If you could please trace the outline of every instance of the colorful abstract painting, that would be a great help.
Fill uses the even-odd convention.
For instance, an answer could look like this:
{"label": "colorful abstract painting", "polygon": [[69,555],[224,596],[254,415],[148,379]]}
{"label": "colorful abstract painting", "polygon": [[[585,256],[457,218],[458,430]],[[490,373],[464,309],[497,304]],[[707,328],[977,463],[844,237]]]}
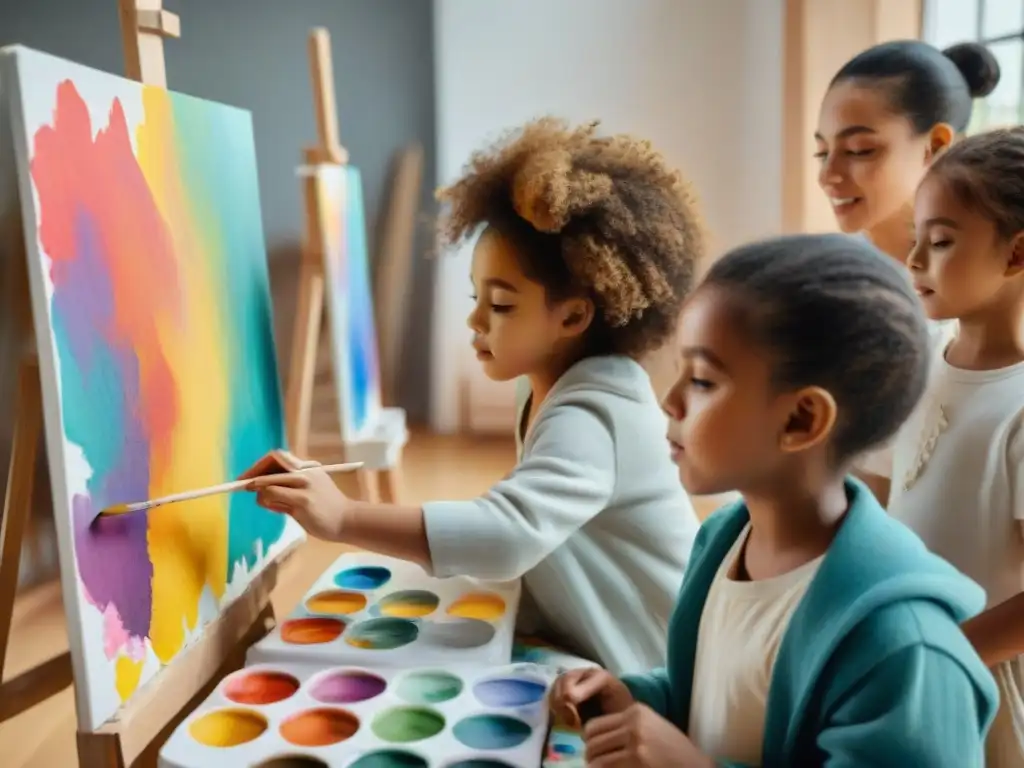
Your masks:
{"label": "colorful abstract painting", "polygon": [[276,554],[303,536],[294,520],[259,509],[250,493],[215,496],[122,517],[95,518],[100,509],[217,483],[233,478],[266,451],[284,444],[282,406],[273,341],[270,299],[251,120],[247,112],[142,85],[22,48],[4,51],[0,83],[11,114],[43,390],[48,448],[81,728],[94,728],[109,718],[140,686],[177,657]]}
{"label": "colorful abstract painting", "polygon": [[373,432],[381,411],[381,397],[378,348],[374,318],[361,178],[358,169],[350,166],[318,166],[315,171],[319,187],[320,221],[325,240],[323,244],[327,290],[326,295],[333,346],[335,375],[343,440],[350,442],[364,438]]}

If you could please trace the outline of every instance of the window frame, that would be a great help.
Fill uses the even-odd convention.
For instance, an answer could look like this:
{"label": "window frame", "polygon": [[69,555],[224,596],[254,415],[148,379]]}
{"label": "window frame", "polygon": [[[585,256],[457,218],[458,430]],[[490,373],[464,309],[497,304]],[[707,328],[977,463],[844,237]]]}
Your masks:
{"label": "window frame", "polygon": [[[1020,84],[1016,100],[1016,124],[1024,123],[1024,9],[1022,13],[1021,29],[994,36],[983,36],[981,33],[984,27],[985,13],[988,0],[976,0],[975,35],[964,37],[960,42],[977,42],[988,47],[996,44],[1017,42],[1021,49],[1021,63]],[[990,119],[990,113],[986,99],[977,99],[971,122],[967,130],[968,134],[1007,124],[1004,122],[997,122]],[[928,40],[929,32],[934,26],[935,15],[940,9],[940,5],[934,0],[924,0],[922,19],[922,34],[926,42],[935,43],[935,40]],[[1020,0],[1023,10],[1024,0]]]}

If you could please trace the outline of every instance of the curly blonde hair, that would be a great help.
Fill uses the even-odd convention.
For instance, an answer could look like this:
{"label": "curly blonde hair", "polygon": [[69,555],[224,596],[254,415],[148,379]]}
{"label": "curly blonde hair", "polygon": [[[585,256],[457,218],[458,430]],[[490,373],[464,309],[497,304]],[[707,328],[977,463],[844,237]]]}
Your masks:
{"label": "curly blonde hair", "polygon": [[515,242],[525,274],[545,286],[550,301],[584,293],[594,301],[597,311],[591,339],[597,341],[593,353],[640,354],[661,345],[673,333],[683,298],[691,289],[697,264],[704,254],[704,235],[691,188],[676,171],[671,170],[650,143],[625,135],[597,136],[597,121],[574,129],[554,118],[541,118],[505,135],[491,147],[473,154],[460,180],[438,192],[438,199],[448,208],[441,221],[442,240],[452,246],[474,234],[482,224],[492,226]]}

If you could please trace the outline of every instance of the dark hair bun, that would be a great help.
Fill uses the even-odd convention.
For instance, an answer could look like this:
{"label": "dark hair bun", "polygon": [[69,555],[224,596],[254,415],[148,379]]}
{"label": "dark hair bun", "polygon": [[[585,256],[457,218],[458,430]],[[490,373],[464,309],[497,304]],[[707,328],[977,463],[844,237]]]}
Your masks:
{"label": "dark hair bun", "polygon": [[953,62],[966,81],[972,98],[982,98],[992,93],[998,84],[1001,76],[999,63],[990,50],[984,45],[974,42],[967,42],[954,45],[943,50],[943,54]]}

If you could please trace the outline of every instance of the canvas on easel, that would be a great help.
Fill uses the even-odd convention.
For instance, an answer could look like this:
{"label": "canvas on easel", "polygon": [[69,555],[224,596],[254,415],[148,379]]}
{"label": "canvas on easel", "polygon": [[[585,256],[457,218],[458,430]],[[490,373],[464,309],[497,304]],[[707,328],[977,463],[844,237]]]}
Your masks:
{"label": "canvas on easel", "polygon": [[96,519],[98,511],[108,505],[141,500],[231,479],[267,451],[284,445],[282,408],[273,341],[265,247],[262,235],[251,118],[245,111],[168,92],[19,47],[4,51],[0,64],[12,121],[50,469],[80,730],[95,729],[113,716],[143,685],[190,647],[271,562],[304,536],[295,521],[260,509],[250,494],[210,497],[124,517]]}
{"label": "canvas on easel", "polygon": [[372,299],[361,177],[359,170],[351,165],[317,165],[313,169],[320,192],[318,211],[323,239],[322,252],[325,280],[325,300],[330,326],[335,385],[337,392],[339,416],[343,443],[353,443],[373,435],[381,414],[381,386],[378,345]]}

